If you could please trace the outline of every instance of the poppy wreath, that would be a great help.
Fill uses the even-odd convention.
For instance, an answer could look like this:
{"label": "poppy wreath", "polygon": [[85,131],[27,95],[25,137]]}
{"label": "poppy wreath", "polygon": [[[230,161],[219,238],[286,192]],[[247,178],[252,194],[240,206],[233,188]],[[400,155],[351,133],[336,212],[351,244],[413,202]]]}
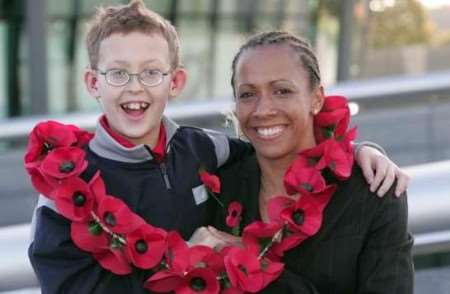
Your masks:
{"label": "poppy wreath", "polygon": [[[323,212],[336,189],[336,184],[328,184],[324,176],[331,173],[337,180],[346,180],[350,175],[353,163],[352,142],[356,135],[356,128],[348,130],[350,115],[347,99],[341,96],[327,96],[321,111],[314,117],[314,129],[317,145],[313,148],[300,152],[284,176],[284,184],[288,194],[272,197],[268,208],[270,223],[255,221],[242,229],[242,246],[229,246],[219,250],[200,245],[190,247],[176,231],[168,232],[145,222],[140,216],[131,211],[123,201],[106,193],[105,185],[99,170],[87,183],[81,176],[88,166],[83,148],[94,135],[71,125],[67,125],[52,121],[38,123],[30,134],[28,147],[24,159],[26,169],[36,190],[53,201],[59,213],[71,221],[71,237],[75,245],[91,254],[103,268],[119,275],[131,274],[133,268],[151,270],[152,274],[144,284],[145,288],[155,292],[174,292],[178,294],[197,293],[257,293],[278,278],[284,268],[281,258],[286,251],[300,245],[303,241],[317,233],[321,227]],[[209,191],[223,207],[217,196],[220,191],[220,179],[201,169],[199,177]],[[234,201],[226,208],[228,212],[226,224],[234,229],[238,228],[243,208],[239,202]]]}

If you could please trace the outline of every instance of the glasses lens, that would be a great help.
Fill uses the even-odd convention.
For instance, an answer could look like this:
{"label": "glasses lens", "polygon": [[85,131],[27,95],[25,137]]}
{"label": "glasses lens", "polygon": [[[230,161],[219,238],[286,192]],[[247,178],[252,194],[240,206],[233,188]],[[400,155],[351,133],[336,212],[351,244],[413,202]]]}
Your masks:
{"label": "glasses lens", "polygon": [[157,70],[144,70],[139,76],[140,79],[142,83],[148,86],[155,86],[161,83],[162,79],[162,75],[163,76],[161,72]]}
{"label": "glasses lens", "polygon": [[113,85],[118,86],[124,85],[127,83],[129,79],[129,75],[127,71],[120,69],[113,69],[106,72],[106,78],[109,83]]}

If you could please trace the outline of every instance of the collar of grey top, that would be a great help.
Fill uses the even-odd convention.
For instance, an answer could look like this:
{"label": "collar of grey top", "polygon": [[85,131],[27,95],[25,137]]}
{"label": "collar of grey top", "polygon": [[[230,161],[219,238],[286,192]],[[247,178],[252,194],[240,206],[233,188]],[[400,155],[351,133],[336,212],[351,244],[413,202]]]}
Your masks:
{"label": "collar of grey top", "polygon": [[[153,159],[152,155],[144,144],[142,144],[129,148],[123,146],[110,136],[108,132],[104,129],[98,120],[94,137],[89,143],[89,148],[96,154],[101,157],[117,161],[131,163],[135,163],[147,161]],[[164,116],[163,115],[162,122],[165,128],[166,136],[166,147],[179,127],[175,122]]]}

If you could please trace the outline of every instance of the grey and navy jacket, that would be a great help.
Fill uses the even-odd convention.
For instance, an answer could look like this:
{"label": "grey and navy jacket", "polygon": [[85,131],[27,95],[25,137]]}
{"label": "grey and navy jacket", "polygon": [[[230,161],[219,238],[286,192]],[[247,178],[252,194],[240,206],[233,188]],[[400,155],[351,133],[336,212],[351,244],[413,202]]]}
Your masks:
{"label": "grey and navy jacket", "polygon": [[[86,157],[90,165],[81,176],[87,181],[99,170],[106,185],[107,194],[120,198],[136,213],[148,223],[166,230],[177,230],[185,239],[189,239],[196,228],[211,224],[214,212],[217,205],[213,199],[208,199],[208,195],[198,176],[198,171],[201,166],[212,172],[224,164],[238,160],[252,153],[250,145],[239,140],[229,138],[222,133],[191,127],[179,126],[165,117],[163,121],[167,139],[164,159],[160,162],[155,161],[150,148],[142,144],[128,149],[115,141],[99,123],[94,137],[86,148]],[[44,294],[71,293],[83,294],[92,293],[150,293],[142,287],[150,272],[138,270],[127,276],[117,276],[102,268],[91,255],[77,248],[72,241],[70,235],[70,222],[59,214],[53,202],[41,195],[34,213],[32,225],[32,239],[28,254]]]}

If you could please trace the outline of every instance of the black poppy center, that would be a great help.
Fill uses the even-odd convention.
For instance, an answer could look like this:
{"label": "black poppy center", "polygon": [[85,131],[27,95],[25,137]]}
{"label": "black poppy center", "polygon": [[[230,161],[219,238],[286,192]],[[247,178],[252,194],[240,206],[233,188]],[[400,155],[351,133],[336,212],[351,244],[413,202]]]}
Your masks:
{"label": "black poppy center", "polygon": [[303,183],[301,184],[302,186],[306,191],[311,192],[313,191],[313,186],[309,183]]}
{"label": "black poppy center", "polygon": [[245,266],[241,264],[241,265],[238,266],[238,269],[242,271],[243,273],[247,275],[248,274],[247,270]]}
{"label": "black poppy center", "polygon": [[335,170],[336,166],[336,162],[334,160],[330,162],[329,167],[331,170]]}
{"label": "black poppy center", "polygon": [[48,142],[44,142],[43,145],[43,154],[47,154],[48,153],[54,148],[52,144]]}
{"label": "black poppy center", "polygon": [[75,168],[75,163],[72,161],[64,161],[60,164],[59,168],[60,172],[64,173],[68,173],[72,172]]}
{"label": "black poppy center", "polygon": [[231,212],[231,216],[234,218],[237,217],[238,213],[236,210],[234,210]]}
{"label": "black poppy center", "polygon": [[198,292],[203,291],[206,287],[206,282],[203,278],[199,277],[195,277],[190,280],[190,288],[195,291]]}
{"label": "black poppy center", "polygon": [[72,197],[73,202],[76,207],[82,207],[86,202],[86,197],[83,193],[79,192],[75,192]]}
{"label": "black poppy center", "polygon": [[106,224],[112,227],[113,227],[117,224],[115,216],[110,212],[106,212],[104,215],[104,220]]}
{"label": "black poppy center", "polygon": [[88,230],[91,235],[97,236],[101,234],[102,233],[102,229],[100,225],[100,224],[95,221],[90,221],[88,225]]}
{"label": "black poppy center", "polygon": [[304,222],[304,211],[302,209],[298,209],[294,211],[292,215],[292,218],[296,225],[302,225]]}
{"label": "black poppy center", "polygon": [[136,250],[139,254],[143,254],[148,251],[148,246],[146,242],[145,241],[141,239],[142,240],[138,240],[135,244],[135,248]]}

